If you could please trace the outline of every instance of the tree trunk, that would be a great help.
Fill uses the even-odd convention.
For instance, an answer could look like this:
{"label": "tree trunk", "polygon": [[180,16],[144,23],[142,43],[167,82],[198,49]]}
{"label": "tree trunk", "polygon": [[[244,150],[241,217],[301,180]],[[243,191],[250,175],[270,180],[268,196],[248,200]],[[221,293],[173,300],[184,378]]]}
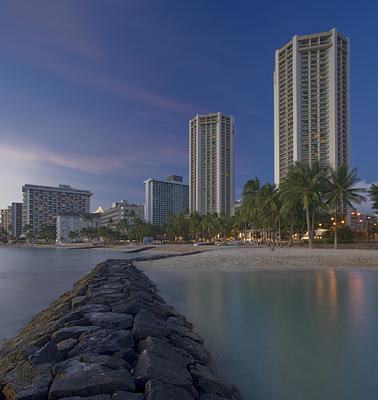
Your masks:
{"label": "tree trunk", "polygon": [[337,249],[338,245],[337,230],[337,209],[335,209],[335,223],[334,227],[335,225],[334,240],[334,249]]}
{"label": "tree trunk", "polygon": [[308,232],[309,244],[309,248],[311,249],[313,248],[312,237],[311,224],[310,217],[310,213],[309,208],[307,205],[306,212],[306,219]]}

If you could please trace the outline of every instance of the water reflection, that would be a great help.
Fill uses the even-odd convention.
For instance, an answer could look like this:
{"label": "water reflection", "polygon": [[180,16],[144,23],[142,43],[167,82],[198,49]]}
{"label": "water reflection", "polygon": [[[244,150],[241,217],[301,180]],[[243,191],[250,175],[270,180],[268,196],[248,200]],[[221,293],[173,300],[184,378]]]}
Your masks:
{"label": "water reflection", "polygon": [[378,390],[378,349],[376,335],[378,328],[378,273],[371,271],[289,271],[213,272],[196,270],[171,272],[153,271],[147,273],[156,281],[168,302],[172,303],[194,323],[196,328],[204,337],[220,374],[239,386],[245,399],[270,400],[303,399],[309,400],[328,399],[352,400],[359,399],[374,399]]}

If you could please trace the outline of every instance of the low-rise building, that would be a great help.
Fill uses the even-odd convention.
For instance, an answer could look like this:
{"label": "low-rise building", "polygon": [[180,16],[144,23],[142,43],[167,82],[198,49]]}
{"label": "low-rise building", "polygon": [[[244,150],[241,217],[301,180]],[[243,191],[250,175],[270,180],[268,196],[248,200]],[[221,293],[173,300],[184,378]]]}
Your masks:
{"label": "low-rise building", "polygon": [[101,213],[100,222],[100,227],[102,227],[111,225],[116,226],[122,219],[127,219],[131,224],[135,217],[141,218],[139,219],[144,220],[144,204],[130,203],[126,200],[122,200],[121,202],[114,202],[110,208],[105,210]]}
{"label": "low-rise building", "polygon": [[76,240],[70,236],[71,232],[76,232],[80,237],[80,232],[85,228],[92,228],[96,229],[99,228],[100,222],[100,213],[88,213],[84,214],[74,213],[62,213],[57,216],[56,225],[56,241],[58,244],[62,244]]}

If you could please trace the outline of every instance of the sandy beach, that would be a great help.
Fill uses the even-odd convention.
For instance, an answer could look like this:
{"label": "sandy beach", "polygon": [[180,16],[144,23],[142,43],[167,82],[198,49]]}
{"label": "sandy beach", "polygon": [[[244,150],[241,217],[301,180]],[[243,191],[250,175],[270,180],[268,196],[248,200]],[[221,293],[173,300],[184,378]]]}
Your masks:
{"label": "sandy beach", "polygon": [[177,258],[173,258],[143,262],[139,262],[138,266],[145,268],[184,269],[234,270],[255,269],[307,269],[330,268],[341,268],[345,269],[356,268],[378,268],[378,251],[374,250],[367,250],[345,249],[340,250],[326,249],[286,248],[276,248],[273,252],[269,248],[245,247],[219,248],[209,246],[206,250],[200,254],[189,255]]}

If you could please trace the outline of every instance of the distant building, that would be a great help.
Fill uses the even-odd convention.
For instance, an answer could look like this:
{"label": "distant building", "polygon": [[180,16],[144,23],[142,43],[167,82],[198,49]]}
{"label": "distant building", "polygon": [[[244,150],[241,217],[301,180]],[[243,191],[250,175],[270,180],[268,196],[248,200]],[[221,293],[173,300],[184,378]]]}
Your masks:
{"label": "distant building", "polygon": [[100,214],[96,213],[85,214],[65,213],[57,215],[56,222],[56,242],[59,244],[67,243],[73,240],[69,237],[71,232],[80,232],[84,228],[92,227],[93,228],[99,228],[100,222]]}
{"label": "distant building", "polygon": [[189,186],[183,183],[183,180],[181,176],[171,175],[166,181],[154,179],[149,179],[144,182],[145,188],[145,208],[144,210],[145,220],[155,225],[161,225],[169,221],[170,217],[189,210]]}
{"label": "distant building", "polygon": [[111,208],[105,210],[101,213],[100,222],[100,227],[107,226],[111,223],[116,226],[120,220],[124,219],[128,219],[131,223],[135,216],[143,220],[144,218],[144,204],[138,204],[130,203],[124,199],[123,201],[113,203]]}
{"label": "distant building", "polygon": [[9,227],[10,229],[10,209],[8,208],[4,209],[0,209],[0,228],[4,229],[6,232],[11,233]]}
{"label": "distant building", "polygon": [[378,216],[374,215],[366,215],[357,210],[351,211],[350,222],[350,228],[356,233],[358,238],[363,239],[374,239],[378,238]]}
{"label": "distant building", "polygon": [[10,214],[10,221],[11,231],[12,235],[16,238],[20,237],[22,233],[22,208],[23,204],[18,202],[12,202],[10,208],[9,206]]}
{"label": "distant building", "polygon": [[338,33],[335,28],[330,31],[300,36],[296,35],[286,44],[275,52],[274,91],[274,178],[277,185],[281,182],[293,164],[298,161],[310,164],[316,161],[322,166],[330,165],[334,168],[342,164],[349,164],[349,81],[350,77],[349,54],[349,39]]}
{"label": "distant building", "polygon": [[64,213],[84,214],[90,212],[90,199],[92,192],[85,190],[75,189],[68,185],[59,185],[59,187],[52,187],[26,184],[22,187],[23,195],[22,226],[30,225],[32,234],[37,234],[43,225],[55,225],[57,216]]}
{"label": "distant building", "polygon": [[214,213],[231,215],[233,213],[234,199],[234,181],[235,177],[234,166],[234,117],[217,112],[205,115],[197,115],[189,121],[189,174],[190,196],[190,210],[205,214]]}

